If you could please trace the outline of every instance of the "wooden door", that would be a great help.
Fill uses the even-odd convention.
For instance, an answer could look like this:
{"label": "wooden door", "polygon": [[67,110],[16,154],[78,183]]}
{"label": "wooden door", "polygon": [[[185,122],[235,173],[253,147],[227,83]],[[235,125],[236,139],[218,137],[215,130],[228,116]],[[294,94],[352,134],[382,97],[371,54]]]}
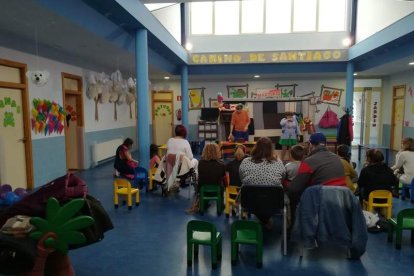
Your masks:
{"label": "wooden door", "polygon": [[62,73],[62,88],[64,95],[64,102],[65,110],[67,114],[65,126],[65,137],[66,159],[66,169],[72,171],[80,169],[84,169],[84,132],[83,113],[82,90],[82,77],[64,73]]}
{"label": "wooden door", "polygon": [[393,96],[392,111],[391,134],[391,150],[400,150],[403,130],[404,112],[405,105],[404,101],[405,95],[405,86],[397,86],[393,88]]}
{"label": "wooden door", "polygon": [[174,114],[173,97],[173,91],[152,91],[152,111],[153,133],[153,143],[158,145],[162,145],[166,143],[168,139],[172,137],[173,133]]}
{"label": "wooden door", "polygon": [[9,184],[14,188],[20,187],[28,189],[33,189],[33,177],[31,147],[31,132],[30,128],[27,86],[26,76],[25,76],[27,68],[25,64],[0,59],[0,184]]}

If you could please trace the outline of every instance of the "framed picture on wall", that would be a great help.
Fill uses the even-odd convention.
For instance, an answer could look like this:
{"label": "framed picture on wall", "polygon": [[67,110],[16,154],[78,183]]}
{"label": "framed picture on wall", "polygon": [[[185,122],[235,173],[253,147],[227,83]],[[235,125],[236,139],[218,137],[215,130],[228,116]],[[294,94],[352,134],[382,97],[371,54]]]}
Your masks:
{"label": "framed picture on wall", "polygon": [[248,98],[248,84],[244,85],[235,85],[233,86],[227,85],[228,97],[229,98],[233,99],[242,98]]}
{"label": "framed picture on wall", "polygon": [[295,89],[297,85],[298,84],[292,84],[282,85],[278,84],[274,86],[276,87],[275,88],[280,90],[280,97],[282,98],[286,98],[295,97]]}
{"label": "framed picture on wall", "polygon": [[198,110],[204,107],[204,92],[205,88],[203,87],[199,88],[190,88],[188,89],[189,101],[189,110]]}
{"label": "framed picture on wall", "polygon": [[321,88],[321,93],[320,98],[321,102],[329,104],[338,105],[339,107],[340,103],[340,100],[343,89],[329,87],[322,85]]}
{"label": "framed picture on wall", "polygon": [[217,99],[215,98],[209,98],[209,107],[211,108],[215,108],[215,107],[219,108],[219,103]]}

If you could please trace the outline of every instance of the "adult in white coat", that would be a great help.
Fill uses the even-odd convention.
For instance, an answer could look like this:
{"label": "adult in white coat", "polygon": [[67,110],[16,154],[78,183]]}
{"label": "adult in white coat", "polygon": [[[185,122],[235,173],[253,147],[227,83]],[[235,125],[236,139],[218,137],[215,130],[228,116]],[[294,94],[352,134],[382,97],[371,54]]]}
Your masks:
{"label": "adult in white coat", "polygon": [[397,177],[402,184],[411,184],[414,177],[414,138],[404,138],[402,141],[402,146],[401,150],[397,153],[396,158],[396,163],[391,168],[394,172]]}

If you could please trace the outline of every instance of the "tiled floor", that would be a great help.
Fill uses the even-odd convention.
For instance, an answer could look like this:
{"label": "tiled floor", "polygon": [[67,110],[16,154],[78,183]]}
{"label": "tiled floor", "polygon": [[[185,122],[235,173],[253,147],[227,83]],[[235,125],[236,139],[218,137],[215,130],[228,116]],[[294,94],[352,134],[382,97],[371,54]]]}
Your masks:
{"label": "tiled floor", "polygon": [[[191,205],[187,190],[182,190],[179,194],[166,198],[161,197],[160,191],[149,193],[141,192],[141,204],[130,211],[125,207],[113,209],[112,164],[108,163],[90,170],[79,172],[78,175],[86,181],[89,187],[90,194],[101,200],[113,221],[115,228],[106,233],[104,240],[93,245],[71,251],[70,256],[77,276],[102,275],[219,275],[355,275],[410,275],[414,268],[414,248],[410,243],[409,232],[404,234],[402,249],[397,251],[393,245],[387,242],[386,233],[370,233],[366,253],[357,261],[346,260],[346,249],[329,246],[305,252],[304,257],[300,259],[297,248],[290,247],[287,256],[283,256],[281,250],[281,220],[275,216],[275,226],[272,231],[264,233],[265,246],[264,250],[263,269],[257,269],[255,265],[255,249],[250,246],[241,246],[240,261],[237,266],[231,266],[230,257],[230,225],[234,218],[227,219],[223,216],[217,217],[214,206],[203,216],[198,215],[185,215],[184,210]],[[210,262],[210,250],[202,247],[198,258],[190,269],[186,265],[186,223],[192,219],[202,219],[214,223],[223,235],[223,258],[217,270],[212,272]],[[414,208],[414,204],[396,199],[394,203],[394,214],[404,208]],[[352,159],[357,159],[355,153]]]}

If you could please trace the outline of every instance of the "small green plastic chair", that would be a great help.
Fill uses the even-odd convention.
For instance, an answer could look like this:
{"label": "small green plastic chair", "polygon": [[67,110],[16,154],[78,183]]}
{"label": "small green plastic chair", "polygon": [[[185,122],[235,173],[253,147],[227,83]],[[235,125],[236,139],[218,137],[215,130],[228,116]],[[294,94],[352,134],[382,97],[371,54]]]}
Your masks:
{"label": "small green plastic chair", "polygon": [[400,211],[398,214],[396,219],[392,217],[389,221],[388,238],[388,242],[392,242],[393,240],[393,233],[395,229],[396,235],[396,249],[401,249],[402,237],[402,231],[405,230],[411,230],[411,243],[414,244],[414,208],[408,208],[410,209],[405,209]]}
{"label": "small green plastic chair", "polygon": [[198,257],[198,245],[207,245],[211,246],[211,254],[212,268],[216,270],[218,260],[220,260],[222,255],[222,237],[221,233],[217,231],[215,225],[209,222],[198,220],[190,220],[187,225],[187,265],[190,266],[192,265],[193,246],[194,244],[194,257]]}
{"label": "small green plastic chair", "polygon": [[238,259],[239,244],[249,244],[256,245],[256,266],[260,269],[263,265],[263,236],[262,227],[259,223],[255,221],[245,220],[238,220],[233,222],[231,226],[231,262],[233,266],[237,263]]}
{"label": "small green plastic chair", "polygon": [[203,215],[205,210],[205,205],[207,201],[212,200],[216,200],[217,202],[217,215],[220,216],[222,212],[223,208],[223,193],[220,186],[218,185],[202,185],[200,189],[200,206],[199,210],[201,215]]}

